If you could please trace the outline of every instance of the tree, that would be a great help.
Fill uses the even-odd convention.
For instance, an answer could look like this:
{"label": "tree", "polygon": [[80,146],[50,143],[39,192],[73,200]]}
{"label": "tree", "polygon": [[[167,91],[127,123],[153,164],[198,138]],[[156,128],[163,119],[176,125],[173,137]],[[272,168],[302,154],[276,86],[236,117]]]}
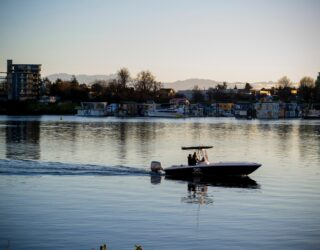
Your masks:
{"label": "tree", "polygon": [[218,90],[226,90],[227,88],[227,82],[223,82],[223,84],[217,84],[216,87]]}
{"label": "tree", "polygon": [[108,85],[107,90],[109,93],[109,101],[116,102],[122,101],[120,99],[120,90],[118,81],[116,79],[112,79],[112,80],[108,82]]}
{"label": "tree", "polygon": [[142,72],[138,73],[135,84],[134,85],[136,91],[146,93],[151,92],[152,86],[155,81],[155,78],[150,71],[140,71]]}
{"label": "tree", "polygon": [[198,86],[197,85],[195,86],[194,87],[192,91],[192,98],[194,102],[199,103],[204,101],[205,97],[204,95]]}
{"label": "tree", "polygon": [[72,75],[72,77],[70,83],[74,86],[78,86],[79,84],[78,80],[77,80],[75,75]]}
{"label": "tree", "polygon": [[175,94],[174,98],[186,98],[186,96],[182,93],[178,93],[180,92],[176,93]]}
{"label": "tree", "polygon": [[314,88],[315,86],[315,82],[313,78],[305,76],[305,77],[302,78],[299,83],[299,87],[303,87]]}
{"label": "tree", "polygon": [[41,95],[50,95],[50,92],[52,84],[50,80],[46,77],[41,81]]}
{"label": "tree", "polygon": [[161,83],[156,81],[154,76],[151,72],[147,70],[148,71],[141,71],[137,76],[134,83],[134,88],[138,95],[139,100],[141,101],[145,101],[150,98],[154,99],[157,95],[158,92],[162,86],[162,84]]}
{"label": "tree", "polygon": [[57,79],[55,83],[51,85],[50,94],[51,95],[59,96],[62,100],[71,101],[75,101],[77,102],[84,101],[88,100],[89,94],[89,90],[87,86],[85,84],[79,85],[75,77],[70,81],[62,81],[61,79]]}
{"label": "tree", "polygon": [[1,81],[0,82],[0,97],[1,95],[3,96],[7,95],[7,80],[3,80]]}
{"label": "tree", "polygon": [[317,102],[320,102],[320,72],[319,74],[316,81],[315,82],[315,98]]}
{"label": "tree", "polygon": [[278,95],[280,100],[286,102],[292,101],[294,97],[291,92],[292,88],[292,83],[288,77],[286,76],[283,77],[277,81],[278,85],[277,89]]}
{"label": "tree", "polygon": [[103,86],[99,83],[97,82],[91,85],[91,91],[95,93],[101,93],[103,89]]}
{"label": "tree", "polygon": [[244,89],[248,91],[249,91],[254,88],[252,86],[250,83],[246,83]]}
{"label": "tree", "polygon": [[290,80],[287,76],[285,76],[283,77],[278,80],[278,84],[279,88],[287,88],[291,87],[292,84]]}
{"label": "tree", "polygon": [[91,96],[93,99],[100,100],[103,96],[105,87],[98,81],[95,81],[91,86]]}
{"label": "tree", "polygon": [[123,89],[127,88],[127,83],[129,82],[130,78],[130,74],[127,68],[122,68],[117,72],[117,76],[119,83],[120,87]]}
{"label": "tree", "polygon": [[129,94],[128,83],[130,79],[130,74],[128,69],[126,68],[121,68],[117,73],[117,77],[108,82],[107,87],[103,88],[102,92],[103,92],[104,97],[108,99],[108,101],[114,102],[118,102],[123,101],[128,99],[130,95]]}
{"label": "tree", "polygon": [[315,88],[315,83],[313,78],[309,77],[303,77],[300,81],[298,91],[299,95],[304,101],[309,102],[313,99]]}
{"label": "tree", "polygon": [[210,87],[207,91],[207,94],[206,92],[209,101],[212,102],[214,100],[214,96],[216,91],[214,88]]}

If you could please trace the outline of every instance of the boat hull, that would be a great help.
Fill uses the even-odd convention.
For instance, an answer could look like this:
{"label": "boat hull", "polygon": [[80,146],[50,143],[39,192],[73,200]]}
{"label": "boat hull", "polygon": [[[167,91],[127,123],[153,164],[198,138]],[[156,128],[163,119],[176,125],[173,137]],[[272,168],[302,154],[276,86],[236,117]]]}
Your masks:
{"label": "boat hull", "polygon": [[182,177],[197,176],[197,175],[204,176],[220,177],[227,176],[246,176],[250,174],[262,165],[258,163],[246,162],[222,162],[218,163],[213,163],[206,165],[197,165],[193,166],[183,165],[175,165],[164,169],[166,176],[178,176]]}

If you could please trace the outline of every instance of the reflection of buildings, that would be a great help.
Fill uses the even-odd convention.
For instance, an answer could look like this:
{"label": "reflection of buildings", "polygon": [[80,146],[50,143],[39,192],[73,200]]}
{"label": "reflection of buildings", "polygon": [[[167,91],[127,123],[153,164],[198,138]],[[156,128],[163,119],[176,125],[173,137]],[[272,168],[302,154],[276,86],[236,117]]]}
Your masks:
{"label": "reflection of buildings", "polygon": [[31,122],[23,121],[8,121],[6,124],[6,157],[10,159],[29,159],[38,160],[40,157],[40,147],[39,143],[40,135],[40,121],[29,121]]}
{"label": "reflection of buildings", "polygon": [[8,97],[9,100],[20,100],[18,101],[37,99],[39,96],[41,76],[40,77],[41,65],[35,64],[13,64],[11,60],[7,60],[7,75]]}

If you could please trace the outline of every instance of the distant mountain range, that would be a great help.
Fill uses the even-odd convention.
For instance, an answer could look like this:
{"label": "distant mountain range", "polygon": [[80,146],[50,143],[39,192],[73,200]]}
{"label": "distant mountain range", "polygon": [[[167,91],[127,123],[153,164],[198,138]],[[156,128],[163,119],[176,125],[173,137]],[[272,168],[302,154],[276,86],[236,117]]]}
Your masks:
{"label": "distant mountain range", "polygon": [[[176,90],[183,90],[192,89],[197,85],[200,89],[204,89],[213,88],[218,84],[222,84],[224,82],[214,81],[216,80],[204,79],[193,78],[191,79],[181,80],[169,83],[164,83],[165,88],[172,88]],[[271,88],[271,87],[276,85],[276,83],[271,81],[267,82],[263,82],[249,83],[256,89],[267,88]],[[236,85],[238,89],[244,88],[244,87],[246,83],[244,82],[227,82],[228,89],[229,88],[234,88]]]}
{"label": "distant mountain range", "polygon": [[[116,76],[115,74],[107,75],[95,75],[77,74],[79,75],[75,75],[75,76],[79,83],[83,83],[90,84],[97,80],[110,80],[116,78]],[[58,74],[53,74],[46,76],[50,81],[57,81],[55,80],[60,79],[66,81],[72,80],[71,79],[73,75],[72,74],[62,73],[56,73]]]}
{"label": "distant mountain range", "polygon": [[[164,88],[172,88],[176,90],[176,91],[183,90],[193,89],[196,85],[201,89],[207,89],[211,87],[214,88],[217,84],[221,84],[223,83],[218,81],[207,79],[190,78],[192,79],[181,80],[173,82],[164,83]],[[79,83],[83,83],[90,84],[97,80],[103,80],[107,81],[116,78],[116,74],[104,75],[92,75],[80,74],[75,76]],[[62,80],[66,80],[66,81],[71,79],[73,75],[65,73],[60,73],[56,74],[52,74],[47,76],[50,81],[56,81],[58,78]],[[266,82],[262,82],[250,83],[255,89],[267,88],[271,88],[271,87],[276,85],[276,83],[271,81]],[[238,89],[244,88],[246,82],[235,82],[229,83],[227,83],[228,88],[232,88],[236,85]]]}

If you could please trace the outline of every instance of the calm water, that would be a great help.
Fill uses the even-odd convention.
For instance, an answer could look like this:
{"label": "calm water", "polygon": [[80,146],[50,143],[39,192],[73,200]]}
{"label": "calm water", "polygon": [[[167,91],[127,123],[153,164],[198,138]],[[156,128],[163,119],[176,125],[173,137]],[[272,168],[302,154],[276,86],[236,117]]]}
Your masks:
{"label": "calm water", "polygon": [[[147,249],[320,249],[320,121],[288,120],[269,121],[210,118],[174,120],[168,119],[150,119],[82,118],[69,116],[16,117],[0,116],[0,249],[5,249],[9,240],[11,249],[97,249],[103,243],[107,243],[109,249],[134,249],[134,244],[140,244]],[[186,162],[186,153],[179,149],[182,145],[209,144],[215,147],[208,153],[212,161],[258,161],[264,165],[244,181],[200,183],[196,180],[182,181],[156,177],[149,174],[149,165],[152,160],[160,160],[163,166]]]}

